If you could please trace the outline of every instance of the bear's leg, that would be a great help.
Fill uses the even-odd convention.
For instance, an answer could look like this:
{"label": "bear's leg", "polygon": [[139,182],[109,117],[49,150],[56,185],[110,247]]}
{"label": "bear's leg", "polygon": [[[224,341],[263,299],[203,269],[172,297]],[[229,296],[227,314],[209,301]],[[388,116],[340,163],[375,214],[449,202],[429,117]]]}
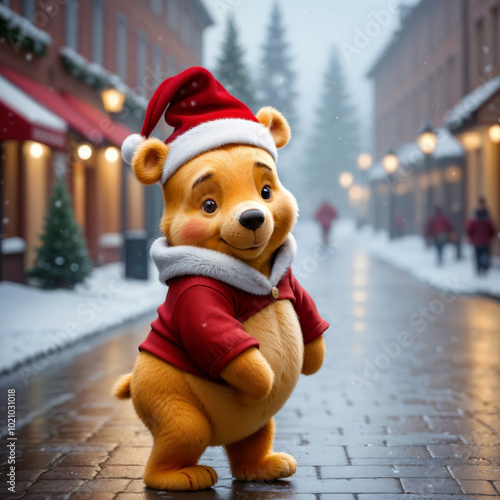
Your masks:
{"label": "bear's leg", "polygon": [[276,453],[272,451],[275,427],[274,418],[265,425],[265,426],[255,433],[241,441],[225,446],[226,452],[230,462],[232,473],[235,478],[246,481],[258,481],[273,480],[292,476],[295,472],[298,465],[292,456],[285,453]]}
{"label": "bear's leg", "polygon": [[144,419],[153,435],[154,445],[145,470],[144,481],[149,488],[172,491],[191,491],[207,489],[214,485],[217,480],[217,473],[210,467],[197,464],[198,460],[208,445],[212,433],[210,423],[200,410],[191,404],[176,397],[169,397],[156,406],[155,419]]}

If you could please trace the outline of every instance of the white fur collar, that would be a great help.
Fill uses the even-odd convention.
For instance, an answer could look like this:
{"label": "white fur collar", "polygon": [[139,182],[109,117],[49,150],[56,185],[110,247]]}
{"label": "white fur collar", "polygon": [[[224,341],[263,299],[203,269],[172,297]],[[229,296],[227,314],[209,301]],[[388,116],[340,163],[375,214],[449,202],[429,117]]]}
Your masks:
{"label": "white fur collar", "polygon": [[176,277],[189,275],[209,277],[225,283],[255,295],[269,295],[273,287],[277,286],[291,264],[296,254],[296,243],[294,238],[290,233],[283,245],[278,249],[273,265],[270,278],[237,259],[217,251],[189,246],[169,246],[165,237],[160,237],[153,242],[150,253],[159,271],[160,282],[164,283],[169,279]]}

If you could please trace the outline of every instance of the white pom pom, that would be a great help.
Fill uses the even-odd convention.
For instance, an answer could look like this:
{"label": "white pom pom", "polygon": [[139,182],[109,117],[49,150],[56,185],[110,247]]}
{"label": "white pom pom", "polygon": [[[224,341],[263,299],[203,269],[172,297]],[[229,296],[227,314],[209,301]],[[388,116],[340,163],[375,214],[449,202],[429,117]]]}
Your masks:
{"label": "white pom pom", "polygon": [[121,148],[122,156],[125,162],[131,165],[134,154],[141,142],[145,139],[139,134],[132,134],[127,137],[124,141]]}

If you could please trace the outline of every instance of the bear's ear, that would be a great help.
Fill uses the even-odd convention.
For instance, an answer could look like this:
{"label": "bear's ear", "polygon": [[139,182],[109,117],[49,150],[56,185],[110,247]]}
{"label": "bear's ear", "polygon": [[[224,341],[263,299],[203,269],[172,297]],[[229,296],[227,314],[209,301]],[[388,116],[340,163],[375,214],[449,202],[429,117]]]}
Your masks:
{"label": "bear's ear", "polygon": [[167,157],[169,147],[160,140],[156,138],[149,138],[140,143],[133,156],[132,163],[132,167],[137,178],[142,184],[150,185],[160,181],[163,173],[163,167]]}
{"label": "bear's ear", "polygon": [[289,141],[291,137],[291,131],[287,121],[281,113],[272,107],[269,106],[261,108],[256,115],[256,117],[261,124],[268,128],[277,148],[283,148]]}

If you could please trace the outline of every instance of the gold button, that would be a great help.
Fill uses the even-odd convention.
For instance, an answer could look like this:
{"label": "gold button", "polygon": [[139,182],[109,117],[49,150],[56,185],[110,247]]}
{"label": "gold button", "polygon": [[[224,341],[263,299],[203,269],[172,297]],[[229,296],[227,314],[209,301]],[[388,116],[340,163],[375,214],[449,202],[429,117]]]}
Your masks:
{"label": "gold button", "polygon": [[278,299],[279,295],[279,291],[277,287],[273,287],[272,290],[272,295],[274,299]]}

